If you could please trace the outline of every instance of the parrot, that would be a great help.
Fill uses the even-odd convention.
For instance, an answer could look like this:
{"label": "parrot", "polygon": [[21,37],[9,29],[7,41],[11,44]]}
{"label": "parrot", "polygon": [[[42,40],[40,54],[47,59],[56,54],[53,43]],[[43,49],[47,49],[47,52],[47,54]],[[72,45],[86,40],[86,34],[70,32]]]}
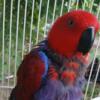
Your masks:
{"label": "parrot", "polygon": [[73,10],[57,18],[53,25],[51,27],[46,38],[33,47],[33,48],[24,58],[18,69],[17,74],[16,85],[13,89],[10,95],[9,100],[82,100],[84,95],[83,90],[85,83],[85,73],[88,65],[90,52],[91,49],[96,36],[96,34],[99,30],[99,22],[96,16],[93,14],[87,11],[83,10]]}

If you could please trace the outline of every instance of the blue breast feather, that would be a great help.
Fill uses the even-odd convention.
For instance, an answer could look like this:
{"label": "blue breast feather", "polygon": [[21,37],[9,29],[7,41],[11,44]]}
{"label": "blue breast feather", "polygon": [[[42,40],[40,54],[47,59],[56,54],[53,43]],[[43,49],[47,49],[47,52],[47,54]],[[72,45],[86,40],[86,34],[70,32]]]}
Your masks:
{"label": "blue breast feather", "polygon": [[44,63],[45,67],[45,71],[42,77],[45,78],[47,74],[49,65],[48,64],[48,58],[45,54],[44,52],[40,51],[39,54],[40,58]]}

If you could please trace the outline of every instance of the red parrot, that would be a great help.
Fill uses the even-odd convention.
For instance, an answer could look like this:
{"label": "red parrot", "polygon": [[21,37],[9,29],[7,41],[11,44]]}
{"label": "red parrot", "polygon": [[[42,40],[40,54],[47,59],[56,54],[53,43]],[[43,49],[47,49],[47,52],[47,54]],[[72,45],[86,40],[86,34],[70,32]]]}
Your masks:
{"label": "red parrot", "polygon": [[97,32],[99,28],[99,23],[96,17],[92,14],[86,11],[80,10],[73,10],[62,16],[57,19],[51,28],[46,39],[38,44],[30,53],[26,55],[19,68],[17,74],[17,82],[15,87],[12,91],[9,100],[82,100],[83,96],[82,91],[82,89],[84,85],[84,74],[87,67],[89,56],[89,52],[92,46]]}

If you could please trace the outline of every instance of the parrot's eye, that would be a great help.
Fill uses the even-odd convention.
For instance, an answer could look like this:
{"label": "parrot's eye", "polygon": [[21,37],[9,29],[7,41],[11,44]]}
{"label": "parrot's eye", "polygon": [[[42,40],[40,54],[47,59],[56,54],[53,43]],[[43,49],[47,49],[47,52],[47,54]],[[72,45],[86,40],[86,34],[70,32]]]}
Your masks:
{"label": "parrot's eye", "polygon": [[71,19],[69,19],[67,23],[67,24],[69,27],[73,27],[74,23],[75,22]]}

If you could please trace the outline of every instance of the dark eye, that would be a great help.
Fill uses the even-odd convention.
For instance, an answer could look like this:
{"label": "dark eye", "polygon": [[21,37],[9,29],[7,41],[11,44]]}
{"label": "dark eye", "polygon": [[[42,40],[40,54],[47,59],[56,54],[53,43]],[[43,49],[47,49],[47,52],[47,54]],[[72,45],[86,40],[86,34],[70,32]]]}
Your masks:
{"label": "dark eye", "polygon": [[73,27],[74,25],[74,21],[71,19],[70,18],[67,22],[67,24],[69,27]]}

